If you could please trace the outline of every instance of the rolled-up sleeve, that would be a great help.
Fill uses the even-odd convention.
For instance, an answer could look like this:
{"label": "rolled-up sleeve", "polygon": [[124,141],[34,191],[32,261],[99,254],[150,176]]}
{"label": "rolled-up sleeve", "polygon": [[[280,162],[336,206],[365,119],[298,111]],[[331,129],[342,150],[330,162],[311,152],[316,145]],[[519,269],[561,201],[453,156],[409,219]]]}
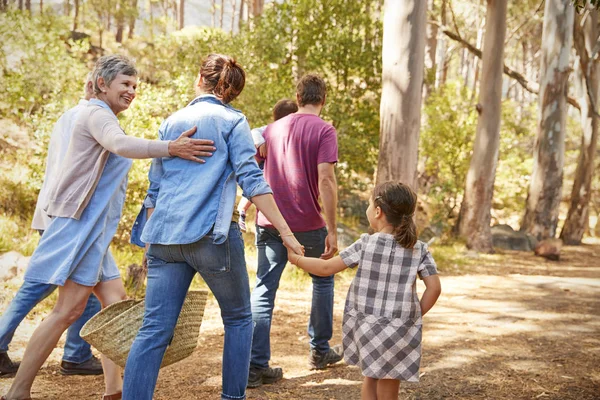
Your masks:
{"label": "rolled-up sleeve", "polygon": [[263,174],[254,158],[256,151],[255,147],[253,143],[249,125],[245,117],[243,117],[237,122],[228,138],[228,148],[230,161],[233,167],[237,182],[242,189],[244,197],[249,198],[260,195],[267,194],[272,194],[272,190],[264,178]]}

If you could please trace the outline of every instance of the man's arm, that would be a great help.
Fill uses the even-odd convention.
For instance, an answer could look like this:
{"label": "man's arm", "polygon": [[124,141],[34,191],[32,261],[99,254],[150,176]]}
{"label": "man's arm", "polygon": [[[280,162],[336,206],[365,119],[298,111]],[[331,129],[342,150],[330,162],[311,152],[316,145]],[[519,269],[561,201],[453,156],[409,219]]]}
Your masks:
{"label": "man's arm", "polygon": [[318,183],[320,195],[322,201],[328,233],[325,245],[325,251],[320,258],[327,259],[332,258],[338,250],[337,241],[337,225],[336,221],[337,201],[337,184],[334,167],[334,163],[320,163],[318,166]]}

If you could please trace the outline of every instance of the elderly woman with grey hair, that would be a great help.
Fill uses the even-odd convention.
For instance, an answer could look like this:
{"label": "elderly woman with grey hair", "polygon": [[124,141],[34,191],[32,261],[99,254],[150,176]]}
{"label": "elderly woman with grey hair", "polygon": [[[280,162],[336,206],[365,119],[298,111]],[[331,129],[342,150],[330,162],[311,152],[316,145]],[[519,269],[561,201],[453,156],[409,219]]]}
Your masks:
{"label": "elderly woman with grey hair", "polygon": [[[37,327],[28,344],[21,364],[9,391],[1,400],[29,399],[34,377],[54,348],[62,334],[83,312],[88,298],[93,291],[104,307],[127,297],[115,262],[109,250],[109,244],[116,231],[125,198],[128,172],[134,159],[169,157],[175,156],[203,163],[199,157],[209,157],[214,149],[212,141],[190,138],[196,129],[190,129],[173,141],[146,140],[125,135],[116,116],[129,107],[136,94],[137,72],[132,62],[125,57],[114,55],[100,58],[96,64],[93,77],[95,97],[81,112],[75,124],[70,145],[61,165],[61,170],[49,191],[49,199],[44,209],[52,219],[31,259],[25,277],[25,281],[46,283],[60,286],[58,300],[50,315]],[[120,369],[112,362],[103,356],[103,364],[106,388],[104,400],[116,400],[121,398],[122,383]]]}

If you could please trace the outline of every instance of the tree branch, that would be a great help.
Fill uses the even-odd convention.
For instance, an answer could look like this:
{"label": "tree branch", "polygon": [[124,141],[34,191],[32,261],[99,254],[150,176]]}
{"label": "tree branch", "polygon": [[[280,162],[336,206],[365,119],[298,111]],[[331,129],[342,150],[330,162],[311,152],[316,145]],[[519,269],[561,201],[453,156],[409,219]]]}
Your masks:
{"label": "tree branch", "polygon": [[[480,59],[482,58],[482,51],[475,46],[463,39],[457,34],[436,21],[428,21],[430,23],[438,26],[446,36],[455,41],[458,42],[470,52]],[[533,86],[523,75],[504,64],[503,68],[504,74],[514,79],[527,91],[534,94],[539,94],[539,88],[537,85]],[[576,99],[569,96],[567,96],[567,102],[580,111],[581,108]]]}

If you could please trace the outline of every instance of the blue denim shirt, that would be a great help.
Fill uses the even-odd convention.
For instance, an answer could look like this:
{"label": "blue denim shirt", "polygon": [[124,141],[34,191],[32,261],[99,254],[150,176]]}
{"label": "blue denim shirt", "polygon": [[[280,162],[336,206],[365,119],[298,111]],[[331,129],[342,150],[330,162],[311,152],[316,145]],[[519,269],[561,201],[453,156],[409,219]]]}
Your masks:
{"label": "blue denim shirt", "polygon": [[[247,120],[241,112],[221,102],[214,95],[200,95],[186,107],[178,111],[162,123],[159,132],[159,140],[175,140],[184,131],[196,125],[198,130],[192,137],[213,140],[216,150],[211,157],[207,157],[204,164],[175,157],[153,159],[149,174],[150,185],[140,213],[132,230],[132,243],[142,246],[146,243],[167,245],[192,243],[199,240],[212,230],[215,245],[223,243],[227,238],[235,205],[237,187],[236,182],[242,187],[244,197],[248,198],[272,192],[254,158],[256,152]],[[151,218],[146,221],[146,208],[154,208]]]}

